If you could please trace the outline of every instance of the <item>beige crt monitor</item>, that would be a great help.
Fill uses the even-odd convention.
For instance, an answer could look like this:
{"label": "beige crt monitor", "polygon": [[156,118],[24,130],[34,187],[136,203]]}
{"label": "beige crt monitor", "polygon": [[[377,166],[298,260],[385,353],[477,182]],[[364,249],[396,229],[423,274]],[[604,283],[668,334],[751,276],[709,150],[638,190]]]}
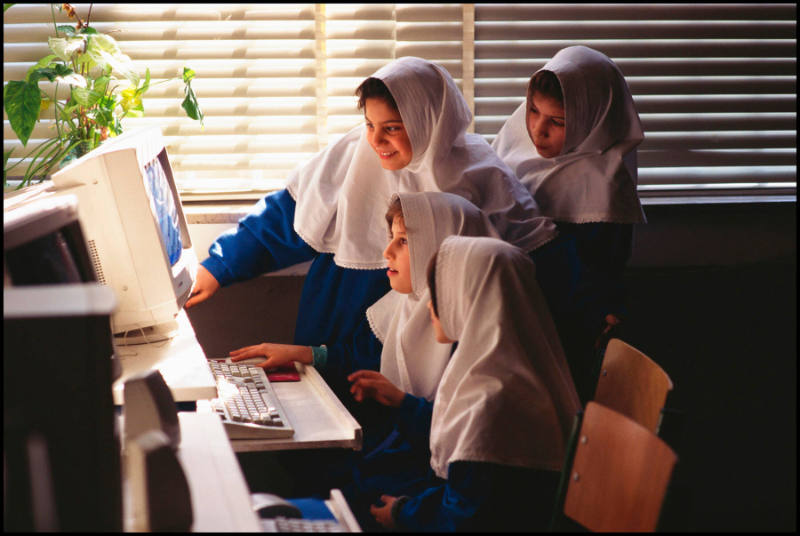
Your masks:
{"label": "beige crt monitor", "polygon": [[79,215],[99,282],[110,286],[116,294],[119,306],[111,319],[116,344],[133,344],[167,339],[175,335],[177,328],[175,318],[190,295],[197,269],[197,263],[161,130],[155,126],[132,130],[112,139],[52,175],[53,186],[56,194],[72,194],[78,198]]}

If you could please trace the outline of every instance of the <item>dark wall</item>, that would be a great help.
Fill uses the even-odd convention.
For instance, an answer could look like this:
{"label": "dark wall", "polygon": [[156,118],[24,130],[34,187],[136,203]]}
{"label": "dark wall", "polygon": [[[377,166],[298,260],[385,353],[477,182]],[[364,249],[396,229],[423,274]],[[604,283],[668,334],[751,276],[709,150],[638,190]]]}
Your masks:
{"label": "dark wall", "polygon": [[[669,440],[681,456],[673,493],[664,515],[665,528],[698,531],[796,531],[796,203],[768,203],[741,205],[646,206],[648,224],[637,227],[633,254],[627,273],[629,315],[621,336],[657,361],[671,377],[675,386],[668,403],[677,410]],[[302,276],[270,276],[232,285],[188,313],[208,357],[223,355],[233,348],[264,341],[291,342]]]}

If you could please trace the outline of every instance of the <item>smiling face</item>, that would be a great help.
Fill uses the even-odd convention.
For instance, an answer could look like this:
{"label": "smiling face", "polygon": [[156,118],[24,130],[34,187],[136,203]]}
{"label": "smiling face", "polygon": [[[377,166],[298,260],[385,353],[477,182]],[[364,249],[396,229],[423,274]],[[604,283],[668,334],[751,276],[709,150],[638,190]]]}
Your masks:
{"label": "smiling face", "polygon": [[380,159],[382,167],[388,170],[400,170],[410,163],[413,155],[410,141],[399,112],[392,107],[381,98],[367,98],[364,107],[368,142]]}
{"label": "smiling face", "polygon": [[544,158],[551,158],[557,156],[561,153],[565,139],[565,117],[563,105],[560,101],[536,91],[529,100],[526,115],[526,124],[528,133],[539,155]]}
{"label": "smiling face", "polygon": [[441,325],[439,318],[436,314],[433,307],[432,301],[429,300],[427,306],[429,310],[431,319],[434,329],[436,337],[437,342],[442,343],[450,343],[454,342],[446,336]]}
{"label": "smiling face", "polygon": [[408,294],[412,292],[410,260],[410,256],[406,231],[403,218],[399,215],[394,218],[391,228],[391,238],[389,243],[383,253],[384,258],[388,260],[388,267],[387,274],[389,278],[390,286],[399,293]]}

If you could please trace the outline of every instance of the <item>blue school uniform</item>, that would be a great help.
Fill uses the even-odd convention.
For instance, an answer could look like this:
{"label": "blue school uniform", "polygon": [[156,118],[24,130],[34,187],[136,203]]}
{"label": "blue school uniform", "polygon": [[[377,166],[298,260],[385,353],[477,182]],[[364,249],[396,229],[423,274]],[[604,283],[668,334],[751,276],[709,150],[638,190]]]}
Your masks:
{"label": "blue school uniform", "polygon": [[380,505],[380,495],[400,497],[400,502],[394,510],[397,528],[412,531],[452,531],[456,530],[531,531],[547,529],[560,473],[482,462],[459,461],[449,464],[447,480],[437,477],[430,466],[429,438],[433,403],[406,393],[400,408],[394,414],[394,428],[381,443],[364,449],[365,455],[351,466],[352,479],[345,483],[332,481],[326,484],[340,487],[364,531],[378,531],[382,529],[370,512],[370,505]]}
{"label": "blue school uniform", "polygon": [[431,486],[416,495],[402,497],[400,505],[393,509],[395,524],[399,530],[435,532],[467,531],[492,533],[503,532],[536,532],[546,530],[554,505],[559,476],[559,472],[535,470],[530,468],[507,466],[485,462],[456,461],[449,464],[447,480],[437,479],[431,482]]}
{"label": "blue school uniform", "polygon": [[621,317],[625,311],[624,269],[631,253],[633,226],[629,224],[608,223],[604,222],[579,224],[564,222],[556,222],[559,233],[558,237],[529,255],[536,265],[537,279],[548,303],[561,340],[579,397],[583,404],[593,396],[596,384],[600,357],[594,352],[594,343],[605,325],[605,316],[610,313]]}

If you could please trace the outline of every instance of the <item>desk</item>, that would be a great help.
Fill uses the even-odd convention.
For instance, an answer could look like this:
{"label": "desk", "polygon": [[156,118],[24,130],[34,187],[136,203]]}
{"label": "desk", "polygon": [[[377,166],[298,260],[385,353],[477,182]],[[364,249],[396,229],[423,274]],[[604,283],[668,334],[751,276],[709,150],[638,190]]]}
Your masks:
{"label": "desk", "polygon": [[[272,386],[295,430],[295,436],[287,439],[257,440],[230,440],[236,452],[296,449],[328,448],[332,447],[361,449],[362,433],[360,426],[314,368],[296,364],[301,378],[300,382],[273,382]],[[123,405],[124,383],[130,376],[153,369],[160,371],[176,402],[197,401],[197,412],[214,413],[209,401],[217,396],[216,385],[204,352],[198,342],[185,310],[181,310],[176,320],[179,326],[178,335],[171,339],[150,344],[118,346],[117,351],[123,372],[113,385],[114,404]]]}
{"label": "desk", "polygon": [[124,401],[123,394],[125,380],[130,376],[153,369],[160,371],[176,402],[193,401],[217,397],[216,384],[209,368],[203,351],[197,340],[192,326],[185,311],[181,310],[177,318],[179,329],[177,336],[169,340],[152,343],[116,347],[116,352],[121,364],[122,373],[113,386],[114,405],[122,405]]}
{"label": "desk", "polygon": [[[193,517],[192,532],[261,532],[260,520],[252,509],[249,489],[221,422],[217,416],[190,412],[178,412],[181,431],[181,443],[177,453],[185,474],[191,494]],[[124,531],[139,531],[133,518],[131,498],[126,479],[123,483],[124,511]]]}
{"label": "desk", "polygon": [[[351,415],[314,367],[295,363],[300,376],[300,382],[271,382],[272,387],[295,431],[293,437],[278,439],[230,439],[233,450],[237,452],[267,451],[272,450],[325,448],[336,447],[360,450],[362,445],[362,432],[360,424]],[[201,413],[215,413],[209,401],[197,401],[197,411]]]}

